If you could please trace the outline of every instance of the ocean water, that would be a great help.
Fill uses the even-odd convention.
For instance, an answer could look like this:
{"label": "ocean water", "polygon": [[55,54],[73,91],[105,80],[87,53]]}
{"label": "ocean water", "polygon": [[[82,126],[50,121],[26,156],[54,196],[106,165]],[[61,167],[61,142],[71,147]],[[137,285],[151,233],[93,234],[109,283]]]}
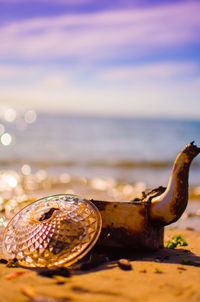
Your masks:
{"label": "ocean water", "polygon": [[[166,185],[172,164],[178,152],[188,143],[194,140],[196,144],[200,145],[200,121],[186,121],[161,119],[129,118],[120,118],[69,116],[62,114],[43,114],[37,113],[37,119],[34,123],[27,125],[22,123],[22,118],[11,123],[0,120],[0,124],[4,125],[5,129],[12,137],[12,143],[8,146],[0,145],[0,169],[15,169],[19,171],[24,164],[30,165],[33,171],[39,169],[44,169],[51,174],[57,174],[64,172],[74,175],[88,177],[100,176],[103,177],[113,177],[119,180],[131,182],[144,181],[149,187],[157,185]],[[190,175],[190,183],[196,186],[200,186],[200,156],[193,163]]]}

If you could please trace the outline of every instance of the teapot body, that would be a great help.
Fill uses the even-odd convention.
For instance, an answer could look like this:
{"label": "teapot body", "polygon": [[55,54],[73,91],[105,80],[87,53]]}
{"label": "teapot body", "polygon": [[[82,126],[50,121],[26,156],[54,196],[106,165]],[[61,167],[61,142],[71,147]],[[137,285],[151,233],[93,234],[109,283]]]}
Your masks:
{"label": "teapot body", "polygon": [[91,200],[99,210],[102,217],[102,229],[97,244],[103,246],[108,246],[124,248],[128,248],[138,250],[155,250],[163,247],[164,227],[157,224],[152,223],[149,216],[150,203],[146,202],[131,201],[129,202],[115,202],[103,201]]}

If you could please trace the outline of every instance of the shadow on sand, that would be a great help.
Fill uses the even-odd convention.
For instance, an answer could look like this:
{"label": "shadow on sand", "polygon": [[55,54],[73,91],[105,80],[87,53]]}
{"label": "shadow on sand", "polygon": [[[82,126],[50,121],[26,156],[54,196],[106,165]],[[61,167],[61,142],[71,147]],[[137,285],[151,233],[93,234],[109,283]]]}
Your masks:
{"label": "shadow on sand", "polygon": [[101,248],[96,248],[85,258],[75,267],[74,274],[82,274],[97,271],[110,269],[117,266],[120,259],[127,259],[131,261],[140,261],[144,262],[147,261],[159,263],[166,263],[171,264],[186,265],[200,267],[200,257],[196,255],[190,251],[186,249],[179,248],[175,249],[164,248],[156,251],[140,252],[139,251],[135,252],[135,251],[121,249]]}
{"label": "shadow on sand", "polygon": [[95,271],[98,271],[111,269],[117,266],[120,259],[127,259],[130,261],[152,262],[173,264],[200,267],[200,257],[196,255],[189,250],[180,248],[174,249],[165,248],[155,251],[146,251],[146,252],[115,248],[107,248],[97,247],[92,249],[90,253],[80,261],[74,265],[70,269],[64,267],[52,268],[45,268],[29,269],[38,273],[38,275],[45,277],[51,277],[58,276],[69,277],[72,275],[78,275],[91,273]]}

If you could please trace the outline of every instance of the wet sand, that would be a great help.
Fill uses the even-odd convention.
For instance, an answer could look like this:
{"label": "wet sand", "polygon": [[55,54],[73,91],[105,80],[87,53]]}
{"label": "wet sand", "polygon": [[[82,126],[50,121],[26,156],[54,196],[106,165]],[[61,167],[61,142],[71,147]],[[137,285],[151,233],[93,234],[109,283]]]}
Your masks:
{"label": "wet sand", "polygon": [[[21,268],[9,268],[4,264],[0,264],[0,280],[1,284],[0,291],[1,301],[15,302],[22,301],[52,302],[57,301],[87,301],[99,302],[134,301],[171,301],[200,301],[200,266],[200,233],[193,231],[187,231],[167,230],[165,236],[166,241],[174,235],[180,234],[188,241],[188,246],[172,250],[168,249],[163,249],[154,253],[138,254],[132,254],[131,258],[132,270],[126,271],[119,268],[116,261],[112,261],[85,272],[80,270],[72,271],[70,277],[57,277],[51,278],[39,276],[37,270],[32,270]],[[182,262],[189,264],[184,266]]]}

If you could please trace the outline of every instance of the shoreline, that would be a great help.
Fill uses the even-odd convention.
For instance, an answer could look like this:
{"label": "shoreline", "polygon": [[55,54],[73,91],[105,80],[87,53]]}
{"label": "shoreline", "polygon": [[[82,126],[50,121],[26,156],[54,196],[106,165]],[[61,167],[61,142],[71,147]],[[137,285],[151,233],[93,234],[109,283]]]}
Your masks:
{"label": "shoreline", "polygon": [[[78,195],[87,199],[95,199],[113,201],[123,201],[132,200],[137,197],[140,198],[143,192],[148,190],[146,183],[142,182],[131,183],[131,182],[119,181],[111,177],[95,177],[91,178],[81,177],[77,177],[64,173],[57,175],[50,175],[44,170],[39,170],[34,174],[24,175],[11,170],[0,171],[0,192],[1,196],[0,203],[0,218],[5,218],[9,220],[22,208],[35,200],[46,196],[60,194],[71,194]],[[188,207],[181,218],[175,226],[179,228],[183,229],[191,225],[192,228],[200,231],[200,187],[190,187]]]}

